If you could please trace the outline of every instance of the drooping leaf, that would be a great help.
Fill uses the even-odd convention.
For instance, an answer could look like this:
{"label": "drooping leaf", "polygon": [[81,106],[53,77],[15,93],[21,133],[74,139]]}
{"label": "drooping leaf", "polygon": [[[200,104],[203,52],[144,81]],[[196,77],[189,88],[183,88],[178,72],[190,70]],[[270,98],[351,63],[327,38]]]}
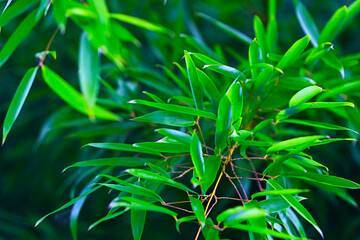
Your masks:
{"label": "drooping leaf", "polygon": [[13,125],[19,114],[28,94],[30,90],[36,75],[38,68],[39,67],[33,67],[35,68],[30,68],[26,73],[22,79],[19,85],[11,102],[8,110],[5,117],[3,128],[3,134],[2,143],[3,145],[5,141],[7,136]]}
{"label": "drooping leaf", "polygon": [[141,169],[127,169],[126,172],[130,173],[130,174],[140,178],[146,179],[147,180],[174,187],[187,192],[191,192],[197,194],[197,193],[192,190],[188,188],[184,185],[173,180],[149,171]]}
{"label": "drooping leaf", "polygon": [[[16,0],[18,1],[14,1],[11,5],[4,9],[1,15],[0,16],[0,26],[3,27],[13,19],[20,15],[29,9],[33,6],[39,1],[37,0]],[[12,1],[13,0],[8,0],[8,3]]]}
{"label": "drooping leaf", "polygon": [[[68,83],[65,81],[58,75],[46,66],[42,66],[42,71],[43,79],[52,90],[62,99],[72,107],[78,111],[85,114],[89,113],[87,105],[85,98]],[[95,117],[101,119],[117,121],[120,120],[118,116],[99,106],[95,105],[94,110]]]}
{"label": "drooping leaf", "polygon": [[[132,209],[131,210],[131,224],[133,236],[134,240],[140,240],[142,235],[145,224],[146,214],[146,210],[138,210],[134,208]],[[96,1],[98,0],[94,0]]]}
{"label": "drooping leaf", "polygon": [[189,197],[191,204],[191,206],[193,210],[195,215],[200,222],[203,228],[205,225],[206,220],[205,217],[205,211],[202,202],[198,199],[193,197]]}
{"label": "drooping leaf", "polygon": [[[323,237],[323,234],[321,230],[317,224],[312,216],[300,202],[293,196],[289,194],[282,194],[281,196],[288,202],[295,211],[307,221],[311,224],[312,224],[314,228],[318,231],[321,236]],[[268,183],[276,190],[282,190],[283,188],[274,180],[267,180]]]}
{"label": "drooping leaf", "polygon": [[274,195],[289,194],[297,194],[303,192],[307,192],[310,190],[298,189],[283,189],[279,190],[271,190],[258,192],[254,194],[251,195],[251,198],[254,198],[262,196],[270,196]]}
{"label": "drooping leaf", "polygon": [[200,180],[201,180],[205,172],[205,164],[203,156],[202,147],[202,145],[196,133],[192,137],[190,148],[190,152],[192,161],[194,165],[196,173]]}
{"label": "drooping leaf", "polygon": [[[285,200],[281,197],[271,197],[273,198],[266,199],[264,200],[259,202],[260,205],[262,209],[266,210],[268,213],[272,213],[282,211],[290,207],[290,204]],[[301,201],[306,199],[307,198],[296,196],[295,195],[295,199],[300,202]]]}
{"label": "drooping leaf", "polygon": [[145,149],[138,147],[136,147],[130,144],[120,143],[90,143],[85,145],[82,147],[90,146],[88,147],[93,147],[97,148],[114,150],[121,151],[127,151],[140,153],[144,153],[153,155],[162,156],[159,153]]}

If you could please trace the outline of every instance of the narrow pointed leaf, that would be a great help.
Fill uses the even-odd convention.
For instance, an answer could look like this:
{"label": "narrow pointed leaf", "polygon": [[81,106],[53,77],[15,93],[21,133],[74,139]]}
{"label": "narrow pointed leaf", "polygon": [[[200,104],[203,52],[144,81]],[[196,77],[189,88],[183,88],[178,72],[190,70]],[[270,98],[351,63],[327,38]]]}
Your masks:
{"label": "narrow pointed leaf", "polygon": [[5,117],[3,128],[3,136],[2,143],[3,145],[5,141],[7,136],[13,125],[19,114],[28,94],[30,90],[39,67],[35,67],[28,70],[22,79],[19,85],[11,102],[8,110]]}
{"label": "narrow pointed leaf", "polygon": [[221,100],[219,104],[218,111],[218,117],[216,122],[215,143],[216,147],[218,148],[220,153],[222,152],[226,145],[226,141],[230,132],[232,116],[232,108],[231,103],[227,95],[224,95]]}
{"label": "narrow pointed leaf", "polygon": [[309,147],[314,140],[317,140],[329,137],[326,135],[316,135],[314,136],[310,136],[294,138],[283,141],[276,144],[267,149],[267,153],[271,153],[276,152],[283,150],[289,149],[305,144],[309,144]]}
{"label": "narrow pointed leaf", "polygon": [[318,40],[319,44],[326,42],[332,42],[336,35],[339,31],[342,24],[346,17],[347,12],[347,8],[348,7],[344,6],[343,7],[339,9],[335,12],[322,31],[320,35]]}
{"label": "narrow pointed leaf", "polygon": [[192,139],[190,149],[191,158],[195,168],[196,173],[200,180],[201,180],[205,172],[205,164],[203,156],[202,147],[201,143],[196,133],[192,137]]}
{"label": "narrow pointed leaf", "polygon": [[217,220],[219,223],[223,221],[225,226],[230,226],[233,224],[239,223],[248,219],[264,217],[266,213],[264,210],[257,208],[249,208],[241,206],[231,208],[224,211],[217,216]]}
{"label": "narrow pointed leaf", "polygon": [[121,151],[126,151],[133,152],[150,154],[154,155],[161,156],[159,153],[141,148],[140,147],[136,147],[130,144],[120,143],[90,143],[83,146],[84,147],[88,146],[89,147],[93,147],[97,148],[114,150]]}
{"label": "narrow pointed leaf", "polygon": [[251,195],[251,198],[254,198],[264,196],[269,196],[285,194],[296,194],[304,192],[308,192],[310,190],[298,189],[283,189],[279,190],[274,190],[262,191]]}
{"label": "narrow pointed leaf", "polygon": [[190,145],[182,142],[140,142],[142,143],[137,143],[132,146],[139,147],[152,151],[170,153],[178,153],[189,152],[190,150]]}
{"label": "narrow pointed leaf", "polygon": [[308,35],[304,37],[295,42],[285,54],[281,59],[277,65],[278,68],[283,69],[284,69],[291,66],[297,60],[300,55],[306,48],[307,47],[310,40],[310,38]]}
{"label": "narrow pointed leaf", "polygon": [[187,143],[187,144],[191,144],[192,137],[190,135],[180,131],[172,129],[168,129],[162,128],[164,129],[157,129],[154,131],[158,132],[158,133],[171,138],[180,142]]}
{"label": "narrow pointed leaf", "polygon": [[195,215],[202,225],[204,228],[206,220],[205,217],[205,211],[202,202],[198,199],[193,197],[189,197],[191,204],[191,206],[193,210]]}
{"label": "narrow pointed leaf", "polygon": [[267,41],[266,35],[265,28],[261,20],[258,16],[255,16],[254,19],[254,29],[255,35],[258,41],[260,48],[262,60],[263,62],[267,62],[267,55],[268,51],[267,46]]}
{"label": "narrow pointed leaf", "polygon": [[154,198],[155,199],[160,202],[162,202],[163,201],[160,196],[151,190],[148,189],[143,187],[132,184],[127,185],[125,186],[118,184],[99,184],[99,185],[113,189],[121,192],[125,192],[141,196]]}
{"label": "narrow pointed leaf", "polygon": [[139,117],[133,118],[132,120],[136,121],[154,123],[162,124],[171,126],[184,127],[188,126],[192,126],[196,123],[195,122],[192,116],[185,114],[178,113],[174,112],[164,111],[156,111],[149,113]]}
{"label": "narrow pointed leaf", "polygon": [[195,104],[196,108],[200,110],[204,109],[203,108],[203,100],[202,89],[199,80],[198,80],[196,68],[194,63],[191,57],[187,51],[184,51],[184,53],[186,64],[187,71],[190,85]]}
{"label": "narrow pointed leaf", "polygon": [[[131,226],[134,240],[141,240],[141,238],[145,224],[146,216],[146,210],[143,210],[131,209]],[[94,0],[96,1],[98,0]]]}
{"label": "narrow pointed leaf", "polygon": [[202,179],[201,184],[203,194],[206,194],[207,191],[215,181],[221,164],[221,157],[219,156],[208,156],[210,157],[205,157],[205,173]]}
{"label": "narrow pointed leaf", "polygon": [[304,103],[306,102],[318,94],[322,91],[322,88],[321,88],[317,86],[310,86],[303,89],[298,92],[290,99],[289,103],[289,107],[293,107]]}

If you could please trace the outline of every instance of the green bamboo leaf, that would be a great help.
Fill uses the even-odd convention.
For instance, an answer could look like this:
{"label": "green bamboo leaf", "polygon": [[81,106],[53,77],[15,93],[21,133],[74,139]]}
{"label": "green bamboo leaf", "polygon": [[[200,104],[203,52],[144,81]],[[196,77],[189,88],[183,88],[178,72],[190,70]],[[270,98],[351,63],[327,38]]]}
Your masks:
{"label": "green bamboo leaf", "polygon": [[281,175],[291,178],[296,178],[323,184],[332,186],[337,187],[353,189],[358,189],[360,188],[360,184],[354,182],[346,179],[334,176],[326,175],[310,172],[301,172],[295,171],[297,172],[293,172],[289,171]]}
{"label": "green bamboo leaf", "polygon": [[266,196],[280,195],[285,194],[296,194],[304,192],[309,192],[309,190],[299,189],[283,189],[279,190],[270,190],[259,192],[256,193],[251,195],[251,197],[252,199],[257,197]]}
{"label": "green bamboo leaf", "polygon": [[[312,216],[300,202],[293,196],[289,194],[284,194],[282,195],[281,195],[291,206],[295,211],[307,221],[313,225],[313,226],[319,233],[322,237],[323,239],[323,234],[321,230],[315,221]],[[271,186],[273,188],[276,190],[282,190],[283,188],[274,180],[267,180],[267,181]]]}
{"label": "green bamboo leaf", "polygon": [[3,133],[2,144],[4,144],[5,140],[20,112],[28,94],[30,90],[38,70],[38,67],[33,67],[35,68],[30,68],[25,74],[20,83],[10,104],[9,108],[6,114],[3,127]]}
{"label": "green bamboo leaf", "polygon": [[192,126],[196,123],[195,122],[192,116],[185,114],[178,113],[174,112],[164,111],[157,111],[138,117],[131,119],[135,121],[154,123],[162,124],[171,126],[184,127],[188,126]]}
{"label": "green bamboo leaf", "polygon": [[216,123],[215,141],[215,145],[220,154],[222,151],[226,146],[226,141],[229,135],[231,126],[232,114],[232,108],[231,103],[227,95],[224,95],[221,99],[219,104],[218,111],[218,117]]}
{"label": "green bamboo leaf", "polygon": [[249,54],[249,64],[251,68],[250,70],[251,72],[252,79],[256,79],[257,75],[258,77],[259,69],[251,67],[261,62],[261,56],[260,47],[258,42],[255,38],[254,41],[250,44],[249,51],[248,56]]}
{"label": "green bamboo leaf", "polygon": [[93,49],[91,45],[88,37],[85,31],[81,36],[80,40],[79,53],[79,72],[80,88],[86,100],[89,111],[89,117],[92,118],[94,117],[93,114],[94,107],[96,102],[99,90],[99,80],[98,76],[100,72],[100,58],[97,49]]}
{"label": "green bamboo leaf", "polygon": [[[272,213],[282,211],[290,207],[290,205],[287,201],[280,197],[273,197],[259,202],[260,205],[262,209],[266,210],[268,213]],[[300,202],[301,201],[306,199],[307,198],[296,196],[295,195],[295,199]]]}
{"label": "green bamboo leaf", "polygon": [[184,53],[186,64],[188,76],[189,81],[196,108],[200,110],[204,109],[203,108],[203,98],[201,86],[197,76],[197,73],[195,65],[188,52],[186,51],[184,51]]}
{"label": "green bamboo leaf", "polygon": [[208,21],[216,26],[227,33],[238,39],[244,43],[249,44],[252,42],[252,39],[243,33],[237,30],[232,27],[217,20],[203,13],[197,13],[197,17],[198,16]]}
{"label": "green bamboo leaf", "polygon": [[165,103],[163,100],[154,94],[144,91],[142,92],[154,100],[155,102],[160,103]]}
{"label": "green bamboo leaf", "polygon": [[234,224],[236,224],[249,219],[265,217],[266,213],[264,210],[257,208],[251,208],[240,206],[237,207],[228,209],[224,211],[217,216],[217,220],[219,223],[223,221],[225,226],[231,226]]}
{"label": "green bamboo leaf", "polygon": [[134,240],[140,240],[142,235],[145,224],[146,216],[146,210],[143,210],[131,209],[131,224],[133,236]]}
{"label": "green bamboo leaf", "polygon": [[[43,79],[47,84],[58,96],[72,107],[81,113],[88,114],[88,109],[86,101],[84,97],[69,84],[65,81],[58,75],[46,66],[42,66],[42,71]],[[113,113],[99,106],[95,105],[94,108],[95,117],[101,119],[118,121],[119,117]]]}
{"label": "green bamboo leaf", "polygon": [[221,156],[210,156],[204,158],[205,162],[205,173],[202,179],[201,184],[202,191],[205,196],[207,191],[215,181],[221,164]]}
{"label": "green bamboo leaf", "polygon": [[327,129],[336,130],[340,130],[355,131],[349,128],[344,127],[332,124],[320,122],[306,120],[292,119],[288,119],[286,120],[282,120],[281,123],[288,123],[301,125],[314,127],[317,128]]}
{"label": "green bamboo leaf", "polygon": [[195,168],[196,173],[200,180],[201,180],[205,172],[205,164],[203,156],[202,147],[201,143],[196,133],[192,136],[192,138],[190,148],[190,152],[192,161]]}
{"label": "green bamboo leaf", "polygon": [[178,214],[164,207],[158,206],[145,201],[130,197],[123,197],[120,202],[113,202],[109,205],[112,207],[123,207],[138,210],[150,211],[162,213],[167,214],[173,217],[176,217],[177,215]]}
{"label": "green bamboo leaf", "polygon": [[278,68],[283,69],[284,69],[291,66],[297,60],[300,55],[306,48],[307,47],[310,40],[310,38],[308,35],[304,37],[295,42],[284,55],[281,59],[277,65]]}
{"label": "green bamboo leaf", "polygon": [[237,131],[240,127],[243,108],[243,92],[242,87],[240,82],[236,81],[234,81],[232,85],[229,88],[226,94],[228,97],[231,103],[232,115],[232,124]]}
{"label": "green bamboo leaf", "polygon": [[162,184],[164,184],[187,192],[191,192],[197,194],[197,193],[190,189],[186,187],[186,186],[171,179],[157,174],[146,170],[140,169],[128,169],[125,171],[132,175],[140,178],[155,182]]}
{"label": "green bamboo leaf", "polygon": [[[276,50],[278,41],[279,34],[278,31],[278,24],[276,18],[270,18],[267,27],[267,31],[266,38],[267,48],[269,52],[273,52]],[[271,2],[276,2],[274,1],[273,1]]]}
{"label": "green bamboo leaf", "polygon": [[298,237],[294,236],[284,233],[276,231],[271,229],[254,226],[250,225],[242,224],[234,224],[230,226],[229,227],[229,228],[233,228],[256,233],[263,235],[269,235],[274,237],[283,239],[300,240],[306,240],[306,238]]}
{"label": "green bamboo leaf", "polygon": [[329,137],[326,135],[316,135],[314,136],[310,136],[294,138],[283,141],[275,144],[269,148],[267,150],[267,154],[293,148],[301,145],[308,144],[309,147],[313,142],[315,140],[323,139]]}
{"label": "green bamboo leaf", "polygon": [[110,16],[112,18],[135,26],[149,30],[155,32],[164,34],[173,35],[173,32],[170,30],[162,26],[152,23],[148,21],[131,16],[123,14],[117,13],[111,13]]}
{"label": "green bamboo leaf", "polygon": [[273,69],[275,69],[271,66],[272,67],[267,67],[262,70],[257,76],[255,80],[254,78],[253,92],[257,95],[260,95],[262,92],[268,81],[272,78],[273,74]]}
{"label": "green bamboo leaf", "polygon": [[[102,184],[104,183],[99,184],[99,185],[113,189],[118,191],[125,192],[141,196],[150,197],[160,202],[163,202],[162,198],[157,194],[153,191],[143,187],[132,184],[130,184],[125,181],[123,181],[123,183],[125,186],[118,184]],[[125,184],[126,182],[126,186]]]}
{"label": "green bamboo leaf", "polygon": [[110,166],[117,167],[115,166],[122,167],[130,167],[145,166],[143,165],[149,162],[155,163],[159,161],[158,159],[143,158],[137,157],[119,157],[117,158],[107,158],[90,160],[78,162],[73,164],[68,167],[67,167],[62,171],[65,171],[70,168],[77,167],[93,167]]}
{"label": "green bamboo leaf", "polygon": [[[37,3],[38,3],[38,0],[17,0],[19,1],[14,1],[9,7],[7,3],[8,8],[5,7],[1,15],[0,16],[0,26],[3,27],[12,20],[23,13],[29,9]],[[8,0],[8,2],[11,2],[11,0]]]}
{"label": "green bamboo leaf", "polygon": [[310,38],[312,45],[316,47],[318,45],[319,31],[311,15],[306,8],[303,3],[299,0],[294,0],[295,9],[297,18],[305,34],[310,36]]}
{"label": "green bamboo leaf", "polygon": [[206,94],[213,104],[213,105],[217,106],[218,102],[219,103],[221,96],[219,91],[214,83],[204,72],[199,69],[195,69],[197,70],[197,75],[198,79],[203,87]]}
{"label": "green bamboo leaf", "polygon": [[205,213],[205,211],[202,203],[199,199],[192,197],[189,196],[190,201],[192,209],[193,209],[195,215],[200,222],[202,227],[204,227],[206,222]]}
{"label": "green bamboo leaf", "polygon": [[41,218],[35,223],[35,227],[36,227],[46,218],[51,215],[61,211],[71,206],[77,202],[78,201],[87,196],[93,192],[101,188],[101,186],[97,186],[92,188],[88,191],[84,193],[73,199],[59,208],[48,214],[47,214]]}
{"label": "green bamboo leaf", "polygon": [[206,65],[221,65],[223,64],[203,54],[191,52],[189,52],[190,55],[195,57]]}
{"label": "green bamboo leaf", "polygon": [[320,101],[333,97],[334,97],[339,94],[347,94],[360,88],[360,81],[351,81],[340,85],[331,89],[328,91],[322,93],[317,99]]}
{"label": "green bamboo leaf", "polygon": [[260,48],[262,61],[264,62],[268,62],[267,59],[268,50],[267,48],[266,33],[265,28],[261,20],[258,16],[255,16],[254,19],[254,29],[255,35],[258,41]]}
{"label": "green bamboo leaf", "polygon": [[190,135],[180,131],[172,129],[168,129],[162,128],[164,129],[156,129],[155,131],[162,135],[169,137],[180,142],[187,143],[187,144],[191,144],[192,137]]}
{"label": "green bamboo leaf", "polygon": [[66,23],[67,17],[66,15],[67,1],[63,0],[53,0],[53,6],[54,18],[56,22],[59,26],[61,30],[61,32],[64,32],[65,30]]}
{"label": "green bamboo leaf", "polygon": [[129,210],[129,208],[126,208],[125,210],[117,212],[111,213],[110,213],[106,216],[100,219],[93,223],[89,226],[88,231],[89,231],[99,224],[107,220],[109,220],[119,216],[123,214]]}
{"label": "green bamboo leaf", "polygon": [[340,8],[333,14],[333,15],[324,28],[321,33],[318,40],[319,44],[326,42],[330,42],[333,41],[333,40],[338,33],[344,20],[345,20],[347,13],[347,8],[348,7],[344,6]]}
{"label": "green bamboo leaf", "polygon": [[180,233],[180,224],[186,222],[194,221],[198,219],[196,216],[186,216],[188,217],[183,217],[177,220],[176,223],[176,228],[179,233]]}
{"label": "green bamboo leaf", "polygon": [[346,26],[346,24],[348,24],[360,11],[360,0],[356,0],[351,3],[351,4],[348,8],[348,10],[345,21],[344,22],[342,27]]}
{"label": "green bamboo leaf", "polygon": [[338,71],[343,79],[345,78],[345,72],[344,67],[341,61],[337,58],[333,52],[328,52],[323,55],[322,55],[321,59],[325,64],[334,69]]}
{"label": "green bamboo leaf", "polygon": [[3,65],[13,53],[18,46],[30,33],[39,20],[39,18],[36,18],[37,9],[36,9],[29,13],[23,21],[17,26],[16,30],[12,33],[10,37],[3,47],[1,48],[0,55],[0,67],[4,66]]}
{"label": "green bamboo leaf", "polygon": [[238,70],[232,67],[225,65],[206,65],[205,64],[204,69],[207,68],[223,75],[226,76],[236,79],[240,78],[244,80],[245,78],[244,74]]}
{"label": "green bamboo leaf", "polygon": [[290,99],[289,103],[289,107],[293,107],[304,103],[306,102],[315,96],[322,92],[322,88],[321,88],[317,86],[310,86],[303,89],[298,92]]}
{"label": "green bamboo leaf", "polygon": [[105,0],[88,0],[89,5],[95,10],[100,21],[103,26],[107,26],[109,21],[110,16],[107,5]]}
{"label": "green bamboo leaf", "polygon": [[83,146],[84,147],[93,147],[97,148],[114,150],[121,151],[127,151],[131,152],[144,153],[153,155],[162,156],[159,153],[141,148],[140,147],[136,147],[130,144],[120,143],[90,143]]}
{"label": "green bamboo leaf", "polygon": [[140,142],[142,143],[137,143],[132,146],[137,147],[138,147],[146,149],[152,151],[168,153],[177,153],[190,152],[190,145],[182,142]]}
{"label": "green bamboo leaf", "polygon": [[197,109],[178,105],[172,104],[156,103],[143,100],[141,100],[135,99],[137,100],[133,100],[129,101],[129,103],[136,104],[138,104],[152,107],[172,112],[174,112],[191,115],[208,118],[216,120],[216,116],[212,113]]}

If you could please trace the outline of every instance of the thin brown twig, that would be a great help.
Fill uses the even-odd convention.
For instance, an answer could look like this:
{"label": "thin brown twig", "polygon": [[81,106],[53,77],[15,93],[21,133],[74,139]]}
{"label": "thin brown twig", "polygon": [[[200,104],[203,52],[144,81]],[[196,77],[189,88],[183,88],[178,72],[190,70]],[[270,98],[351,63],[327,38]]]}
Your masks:
{"label": "thin brown twig", "polygon": [[52,44],[54,39],[58,32],[59,32],[60,28],[58,27],[53,34],[48,43],[46,47],[42,56],[40,56],[39,60],[40,60],[38,64],[39,67],[42,67],[48,51],[49,51],[50,48]]}

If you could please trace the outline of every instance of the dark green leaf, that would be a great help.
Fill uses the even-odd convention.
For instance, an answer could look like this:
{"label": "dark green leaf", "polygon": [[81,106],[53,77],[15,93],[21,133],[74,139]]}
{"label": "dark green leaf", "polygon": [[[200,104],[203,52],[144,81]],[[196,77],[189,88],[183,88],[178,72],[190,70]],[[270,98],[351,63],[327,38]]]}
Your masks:
{"label": "dark green leaf", "polygon": [[205,211],[202,202],[198,199],[193,197],[189,197],[191,204],[191,206],[193,210],[195,215],[200,222],[203,228],[205,225],[206,220],[205,217]]}
{"label": "dark green leaf", "polygon": [[192,116],[185,114],[178,113],[174,112],[164,111],[157,111],[138,117],[131,119],[135,121],[154,123],[162,124],[171,126],[184,127],[188,126],[192,126],[196,123],[195,122]]}
{"label": "dark green leaf", "polygon": [[202,145],[196,133],[192,136],[192,138],[190,148],[191,158],[196,171],[197,175],[199,178],[201,180],[205,172],[205,164],[203,156],[202,147]]}
{"label": "dark green leaf", "polygon": [[283,69],[284,69],[291,66],[297,60],[300,55],[306,48],[307,47],[310,40],[310,38],[308,35],[304,37],[295,42],[284,55],[281,59],[277,65],[278,68]]}
{"label": "dark green leaf", "polygon": [[137,143],[132,146],[137,147],[138,147],[152,151],[168,153],[175,153],[190,152],[190,145],[182,142],[140,142],[142,143]]}
{"label": "dark green leaf", "polygon": [[203,100],[202,89],[199,81],[197,75],[197,71],[194,63],[191,57],[187,51],[184,51],[184,53],[186,64],[188,76],[192,93],[194,99],[195,105],[197,109],[202,110],[203,108]]}

